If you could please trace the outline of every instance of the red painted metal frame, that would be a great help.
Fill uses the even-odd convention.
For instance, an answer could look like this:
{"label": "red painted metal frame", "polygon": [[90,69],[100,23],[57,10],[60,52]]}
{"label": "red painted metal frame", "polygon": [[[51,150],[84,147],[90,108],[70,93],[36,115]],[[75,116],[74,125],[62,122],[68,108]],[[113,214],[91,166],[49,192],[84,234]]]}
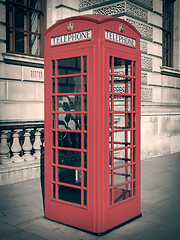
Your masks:
{"label": "red painted metal frame", "polygon": [[[48,29],[45,33],[45,217],[82,229],[98,234],[101,234],[123,223],[140,215],[141,211],[140,206],[140,117],[141,95],[141,84],[140,35],[133,26],[121,19],[99,15],[88,15],[69,18],[60,21]],[[84,145],[79,149],[67,148],[56,145],[53,146],[53,131],[56,138],[56,144],[58,140],[57,132],[73,132],[70,130],[59,130],[57,124],[57,114],[64,114],[64,111],[57,112],[57,96],[76,95],[81,96],[81,111],[72,112],[81,115],[81,119],[87,113],[87,130],[84,130],[84,124],[82,120],[81,129],[72,131],[81,134],[81,142],[83,142],[84,133],[87,133],[87,149],[84,149]],[[81,85],[83,85],[83,76],[87,75],[87,93],[82,91],[77,93],[57,93],[57,78],[62,76],[57,76],[57,60],[61,59],[77,57],[82,57],[87,55],[87,73],[72,74],[81,77]],[[69,22],[73,23],[74,28],[70,33],[92,29],[92,38],[87,40],[54,46],[50,45],[51,37],[68,34],[67,27]],[[111,160],[114,155],[114,145],[118,143],[113,138],[114,133],[124,133],[124,146],[115,150],[125,150],[125,159],[128,159],[128,151],[131,151],[130,159],[120,166],[114,166],[113,161],[111,166],[109,166],[109,153],[112,152]],[[66,166],[62,165],[57,162],[57,153],[58,149],[70,150],[78,152],[81,152],[81,167]],[[57,199],[58,191],[57,192],[58,185],[72,187],[81,191],[81,204],[77,204],[67,201]],[[81,185],[77,186],[63,182],[58,182],[58,167],[81,171]],[[136,40],[136,47],[132,47],[105,39],[105,29],[119,34],[119,27],[121,23],[124,27],[124,31],[120,34]],[[123,75],[109,72],[110,56],[113,64],[115,58],[130,60],[132,73]],[[114,77],[121,77],[131,79],[131,92],[115,93],[113,83]],[[111,194],[113,200],[115,195],[122,193],[123,190],[115,189],[124,185],[127,191],[127,183],[131,183],[132,187],[131,193],[127,194],[127,198],[117,203],[110,201]],[[125,107],[124,111],[114,111],[114,109],[109,110],[109,97],[112,96],[112,108],[114,105],[114,96],[125,98]],[[124,114],[125,118],[125,126],[128,126],[128,113],[131,117],[131,125],[127,128],[114,128],[114,114]],[[114,185],[114,176],[125,176],[125,182]],[[83,108],[83,96],[87,94],[87,112]],[[52,78],[56,79],[56,91],[52,93]],[[84,153],[87,153],[87,169],[84,165],[83,159]],[[52,70],[52,61],[55,61],[56,72],[54,77]],[[85,207],[83,191],[87,191],[87,203]],[[131,98],[131,110],[127,109],[128,102],[127,97]],[[111,76],[112,92],[109,91],[109,76]],[[135,169],[129,173],[133,176],[128,180],[128,168]],[[136,62],[135,70],[136,74],[134,77],[133,68],[133,62]],[[55,97],[55,109],[53,109],[52,97]],[[127,144],[128,136],[129,131],[131,145]],[[87,172],[87,183],[85,187],[84,183],[84,179]],[[109,132],[112,136],[109,150]],[[53,115],[54,113],[56,125],[53,126]],[[53,162],[53,153],[55,150],[55,162]],[[111,116],[111,130],[109,127],[110,123],[109,116]],[[126,80],[125,89],[129,88]],[[125,173],[116,171],[121,171],[124,167]],[[83,64],[81,60],[81,69],[83,68]],[[121,157],[115,157],[116,161]],[[72,113],[67,110],[66,114]],[[112,178],[110,186],[110,175]],[[135,183],[135,194],[133,187]],[[55,186],[56,191],[52,189]],[[135,93],[133,90],[135,85]]]}

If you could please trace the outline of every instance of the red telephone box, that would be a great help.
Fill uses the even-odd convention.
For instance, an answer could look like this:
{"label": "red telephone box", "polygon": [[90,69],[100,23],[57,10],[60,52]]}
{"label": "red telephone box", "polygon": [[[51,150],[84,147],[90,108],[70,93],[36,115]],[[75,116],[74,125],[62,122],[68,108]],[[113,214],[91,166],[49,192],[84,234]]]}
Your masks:
{"label": "red telephone box", "polygon": [[63,19],[45,31],[45,216],[50,219],[98,234],[102,234],[111,229],[138,217],[141,215],[140,204],[140,100],[141,91],[140,70],[141,65],[140,58],[140,34],[131,24],[119,18],[100,15],[85,15]]}

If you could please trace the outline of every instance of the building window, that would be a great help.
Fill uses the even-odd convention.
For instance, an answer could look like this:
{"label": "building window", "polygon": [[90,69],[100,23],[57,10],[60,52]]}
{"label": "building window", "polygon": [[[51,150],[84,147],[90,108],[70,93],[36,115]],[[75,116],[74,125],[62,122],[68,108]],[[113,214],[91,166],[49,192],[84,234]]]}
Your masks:
{"label": "building window", "polygon": [[163,0],[163,38],[163,66],[173,67],[173,29],[173,21],[174,19],[173,14],[174,10],[173,6],[174,0]]}
{"label": "building window", "polygon": [[43,0],[7,0],[6,5],[7,15],[6,13],[7,21],[7,52],[19,53],[38,56],[42,56],[43,52],[42,50],[43,46],[42,42],[43,20]]}

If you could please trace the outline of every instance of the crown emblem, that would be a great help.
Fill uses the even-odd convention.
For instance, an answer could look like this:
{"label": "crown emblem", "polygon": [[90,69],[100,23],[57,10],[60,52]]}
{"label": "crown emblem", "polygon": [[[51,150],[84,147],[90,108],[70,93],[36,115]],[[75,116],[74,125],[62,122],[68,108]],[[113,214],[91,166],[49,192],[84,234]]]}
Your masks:
{"label": "crown emblem", "polygon": [[119,26],[119,31],[122,32],[123,32],[124,28],[124,27],[121,23]]}
{"label": "crown emblem", "polygon": [[73,25],[74,27],[73,23],[70,22],[67,26],[67,30],[70,31],[74,30],[73,29]]}

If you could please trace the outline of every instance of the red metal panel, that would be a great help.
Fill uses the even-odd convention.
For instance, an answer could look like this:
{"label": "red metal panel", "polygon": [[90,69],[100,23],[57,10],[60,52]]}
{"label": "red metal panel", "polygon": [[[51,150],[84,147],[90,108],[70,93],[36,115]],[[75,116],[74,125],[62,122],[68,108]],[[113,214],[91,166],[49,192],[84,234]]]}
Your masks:
{"label": "red metal panel", "polygon": [[86,230],[99,234],[140,215],[140,93],[141,82],[140,77],[140,36],[133,26],[121,19],[112,17],[87,15],[69,18],[59,22],[45,32],[45,154],[45,217]]}

